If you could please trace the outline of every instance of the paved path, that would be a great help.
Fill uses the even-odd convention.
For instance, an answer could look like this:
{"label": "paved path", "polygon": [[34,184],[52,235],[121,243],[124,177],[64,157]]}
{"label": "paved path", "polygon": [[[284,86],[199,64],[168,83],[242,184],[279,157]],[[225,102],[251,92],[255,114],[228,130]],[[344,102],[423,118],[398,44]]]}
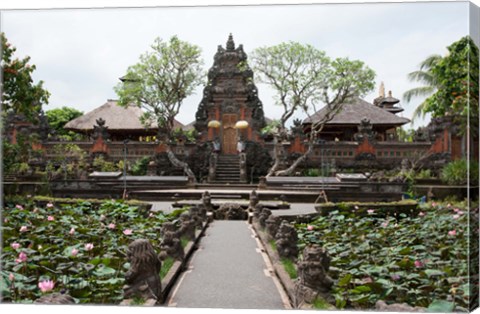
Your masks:
{"label": "paved path", "polygon": [[283,291],[279,290],[280,285],[277,278],[270,276],[268,261],[258,247],[258,242],[253,236],[252,228],[244,221],[214,221],[206,231],[205,237],[201,239],[200,247],[193,257],[188,271],[184,273],[174,289],[168,305],[186,308],[216,308],[239,309],[284,309],[289,306],[283,303],[286,297]]}
{"label": "paved path", "polygon": [[[273,215],[284,215],[288,216],[293,215],[305,215],[309,214],[316,213],[315,207],[314,209],[315,204],[311,203],[290,203],[290,209],[280,210],[272,210]],[[157,202],[151,202],[153,211],[162,211],[167,214],[172,212],[174,209],[172,205],[172,202],[168,201],[161,201]],[[225,200],[219,200],[212,203],[222,203],[226,202]],[[239,200],[235,201],[235,199],[227,202],[241,202]],[[244,203],[248,203],[248,200],[240,200]],[[263,203],[269,203],[267,202],[260,202]],[[201,201],[196,201],[199,203]]]}

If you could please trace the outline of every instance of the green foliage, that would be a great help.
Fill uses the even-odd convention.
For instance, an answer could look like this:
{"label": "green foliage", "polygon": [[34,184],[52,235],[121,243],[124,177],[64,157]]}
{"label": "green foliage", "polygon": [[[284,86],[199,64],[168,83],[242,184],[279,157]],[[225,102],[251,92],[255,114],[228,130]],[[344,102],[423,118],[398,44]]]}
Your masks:
{"label": "green foliage", "polygon": [[71,141],[80,139],[81,137],[80,135],[71,131],[68,131],[64,129],[65,124],[74,119],[83,115],[83,112],[77,110],[73,108],[65,107],[61,107],[63,108],[58,108],[46,111],[46,115],[48,119],[48,122],[51,128],[55,130],[57,135],[64,140]]}
{"label": "green foliage", "polygon": [[142,176],[146,175],[148,166],[150,159],[150,157],[146,156],[136,160],[131,169],[130,172],[133,175]]}
{"label": "green foliage", "polygon": [[195,142],[198,135],[198,132],[194,129],[188,130],[184,130],[181,128],[175,128],[177,129],[173,130],[173,134],[172,137],[177,140],[181,140],[179,139],[189,142]]}
{"label": "green foliage", "polygon": [[471,131],[477,133],[478,125],[479,70],[479,55],[478,48],[470,37],[466,36],[447,47],[449,53],[444,57],[432,68],[432,72],[436,78],[438,85],[438,91],[426,100],[427,105],[425,109],[426,112],[431,112],[433,117],[437,117],[447,115],[453,115],[457,116],[457,121],[464,132],[470,117],[470,127]]}
{"label": "green foliage", "polygon": [[164,279],[173,265],[175,261],[173,258],[169,257],[167,257],[162,263],[161,269],[159,275],[161,279]]}
{"label": "green foliage", "polygon": [[20,151],[21,147],[17,144],[12,144],[6,140],[4,138],[2,141],[3,168],[3,172],[7,174],[11,174],[15,173],[15,169],[17,164],[18,164],[18,158],[20,154]]}
{"label": "green foliage", "polygon": [[283,258],[282,257],[281,262],[285,270],[291,279],[296,279],[298,276],[296,267],[295,263],[291,260],[289,259]]}
{"label": "green foliage", "polygon": [[312,177],[316,177],[321,176],[321,172],[320,169],[316,168],[309,168],[304,171],[304,176]]}
{"label": "green foliage", "polygon": [[308,44],[304,45],[296,42],[288,42],[269,47],[261,47],[254,50],[250,55],[257,78],[259,82],[271,85],[276,90],[276,103],[284,108],[279,122],[281,129],[285,128],[285,124],[296,110],[302,110],[308,113],[312,108],[313,103],[322,102],[327,105],[338,100],[342,102],[353,96],[361,95],[373,89],[374,72],[365,66],[363,62],[346,58],[330,59],[325,53]]}
{"label": "green foliage", "polygon": [[[17,303],[31,302],[42,295],[37,285],[40,279],[52,279],[55,283],[54,293],[65,289],[82,304],[118,304],[123,298],[123,289],[125,274],[130,267],[126,259],[127,244],[136,239],[148,239],[154,247],[158,248],[162,239],[158,237],[158,231],[165,221],[173,221],[174,217],[158,212],[149,214],[139,208],[120,201],[106,201],[95,205],[87,201],[62,205],[36,204],[30,199],[12,198],[5,201],[2,216],[2,266],[0,282],[4,301]],[[27,255],[27,259],[24,263],[17,261],[21,252]],[[84,244],[93,243],[93,247],[90,251]],[[128,229],[133,230],[130,235],[123,232]],[[12,247],[12,243],[19,243],[19,248]],[[20,232],[22,226],[27,227],[27,231]],[[13,282],[9,279],[11,273],[14,278]],[[76,255],[71,252],[75,250],[79,251]]]}
{"label": "green foliage", "polygon": [[415,174],[415,179],[430,179],[435,177],[431,170],[429,169],[423,169],[416,173]]}
{"label": "green foliage", "polygon": [[452,185],[461,185],[469,183],[472,184],[478,184],[479,167],[477,161],[468,162],[464,159],[449,162],[442,170],[441,175],[442,181]]}
{"label": "green foliage", "polygon": [[414,118],[429,113],[434,117],[441,117],[447,115],[451,115],[455,117],[455,122],[459,123],[461,128],[461,132],[465,133],[468,123],[470,123],[470,129],[474,134],[478,134],[479,74],[479,55],[478,48],[470,37],[466,36],[448,46],[448,54],[444,56],[435,55],[428,58],[421,64],[420,70],[409,74],[409,79],[421,82],[426,85],[406,92],[404,97],[408,103],[413,97],[422,96],[428,96],[415,111]]}
{"label": "green foliage", "polygon": [[[308,224],[296,224],[299,241],[298,246],[302,248],[311,243],[321,244],[328,252],[331,258],[331,265],[329,273],[336,282],[333,288],[337,308],[345,308],[364,309],[373,308],[376,301],[383,300],[388,303],[406,303],[412,306],[435,307],[439,304],[438,300],[447,300],[452,297],[457,306],[467,308],[471,298],[468,294],[468,214],[464,204],[445,204],[433,203],[424,206],[418,216],[410,217],[403,215],[397,219],[392,216],[388,217],[346,215],[336,211],[327,216],[320,217]],[[470,213],[478,216],[478,209]]]}
{"label": "green foliage", "polygon": [[176,35],[166,42],[159,38],[155,39],[150,51],[141,55],[139,62],[129,67],[122,83],[118,84],[114,89],[119,97],[119,105],[124,106],[134,104],[146,110],[146,117],[156,120],[160,128],[165,130],[168,137],[172,135],[174,119],[178,113],[183,100],[194,92],[195,88],[201,84],[202,71],[201,50],[198,46],[180,40]]}
{"label": "green foliage", "polygon": [[109,172],[117,171],[118,170],[113,162],[106,161],[102,154],[99,156],[95,157],[92,164],[94,168],[96,171]]}
{"label": "green foliage", "polygon": [[19,59],[14,57],[16,50],[8,41],[4,33],[0,33],[0,38],[2,45],[2,61],[3,79],[1,103],[3,112],[7,112],[12,111],[17,114],[22,114],[29,120],[33,122],[37,122],[37,115],[41,110],[43,104],[47,104],[50,93],[43,88],[43,81],[40,81],[36,84],[33,83],[32,74],[36,69],[36,65],[29,65],[30,57]]}
{"label": "green foliage", "polygon": [[413,138],[415,133],[415,130],[414,129],[410,129],[406,130],[404,128],[400,127],[399,126],[396,130],[398,136],[398,140],[402,142],[413,142]]}

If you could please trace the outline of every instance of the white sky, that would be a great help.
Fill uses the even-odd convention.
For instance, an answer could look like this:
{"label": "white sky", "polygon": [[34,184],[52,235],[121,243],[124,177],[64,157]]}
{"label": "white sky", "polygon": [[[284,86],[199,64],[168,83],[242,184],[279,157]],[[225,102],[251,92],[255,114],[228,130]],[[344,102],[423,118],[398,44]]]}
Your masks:
{"label": "white sky", "polygon": [[[386,91],[393,90],[393,96],[399,98],[407,90],[418,85],[407,80],[407,74],[417,69],[418,64],[429,55],[437,53],[444,54],[447,46],[469,33],[469,2],[392,3],[340,4],[241,6],[121,8],[122,6],[159,5],[173,2],[159,1],[113,1],[77,2],[68,5],[76,7],[86,7],[91,9],[61,9],[5,10],[1,12],[1,29],[17,50],[16,56],[22,58],[28,55],[37,68],[33,79],[44,81],[45,87],[52,94],[45,110],[65,106],[74,107],[82,111],[87,112],[105,103],[107,99],[117,99],[113,88],[129,66],[137,62],[139,55],[145,52],[157,36],[166,39],[176,34],[180,38],[202,47],[205,70],[210,68],[218,45],[225,45],[229,33],[233,34],[236,45],[243,44],[247,54],[257,47],[273,45],[288,41],[308,43],[324,51],[331,57],[345,57],[362,60],[376,72],[376,89],[364,98],[371,103],[378,94],[378,86],[382,80],[385,84]],[[185,100],[178,120],[185,124],[192,122],[204,88],[199,88],[196,94]],[[281,114],[281,108],[273,105],[272,92],[265,86],[257,84],[266,116],[277,119]],[[0,8],[63,8],[59,1],[40,1],[24,6],[18,0],[9,5],[0,3]],[[401,102],[401,106],[406,109],[402,116],[409,117],[420,100],[408,104]],[[102,6],[121,7],[100,9],[94,7]],[[203,1],[202,3],[223,3],[216,1]],[[176,3],[195,3],[190,0]]]}

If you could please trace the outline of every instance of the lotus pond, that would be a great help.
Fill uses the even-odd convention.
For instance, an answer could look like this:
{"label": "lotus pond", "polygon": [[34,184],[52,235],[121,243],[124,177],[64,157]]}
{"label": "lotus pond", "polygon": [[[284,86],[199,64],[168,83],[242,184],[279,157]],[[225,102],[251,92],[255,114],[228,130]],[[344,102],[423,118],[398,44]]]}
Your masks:
{"label": "lotus pond", "polygon": [[122,300],[123,294],[124,275],[129,267],[126,258],[126,250],[129,243],[138,238],[148,239],[156,249],[160,246],[160,229],[163,222],[176,220],[182,209],[165,216],[162,212],[155,213],[118,201],[107,201],[96,204],[87,201],[62,205],[50,203],[40,206],[31,200],[17,201],[6,201],[2,214],[2,243],[0,287],[3,302],[30,303],[40,297],[43,292],[52,292],[52,282],[54,292],[68,292],[78,303],[101,304],[117,304]]}
{"label": "lotus pond", "polygon": [[[334,293],[337,308],[364,309],[373,309],[377,300],[383,300],[389,303],[406,303],[412,306],[426,307],[430,310],[442,312],[455,311],[468,311],[472,287],[469,282],[468,245],[469,219],[465,203],[451,204],[434,203],[422,205],[419,215],[412,217],[402,214],[398,216],[383,216],[380,210],[368,210],[368,214],[360,217],[350,212],[333,211],[328,216],[320,217],[308,224],[296,224],[299,237],[299,246],[304,247],[310,243],[317,243],[326,248],[332,258],[329,275],[335,280]],[[478,221],[478,208],[471,213],[474,221]],[[478,225],[473,229],[478,239]]]}

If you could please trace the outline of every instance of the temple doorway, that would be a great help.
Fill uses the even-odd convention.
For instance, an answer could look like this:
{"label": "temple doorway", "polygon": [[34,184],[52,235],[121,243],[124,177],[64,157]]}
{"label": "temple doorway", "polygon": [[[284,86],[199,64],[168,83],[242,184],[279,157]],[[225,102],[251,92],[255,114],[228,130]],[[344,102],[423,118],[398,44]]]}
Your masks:
{"label": "temple doorway", "polygon": [[237,143],[237,131],[235,128],[235,124],[237,121],[237,114],[223,114],[222,119],[223,130],[222,151],[223,154],[231,155],[237,153],[236,149]]}

